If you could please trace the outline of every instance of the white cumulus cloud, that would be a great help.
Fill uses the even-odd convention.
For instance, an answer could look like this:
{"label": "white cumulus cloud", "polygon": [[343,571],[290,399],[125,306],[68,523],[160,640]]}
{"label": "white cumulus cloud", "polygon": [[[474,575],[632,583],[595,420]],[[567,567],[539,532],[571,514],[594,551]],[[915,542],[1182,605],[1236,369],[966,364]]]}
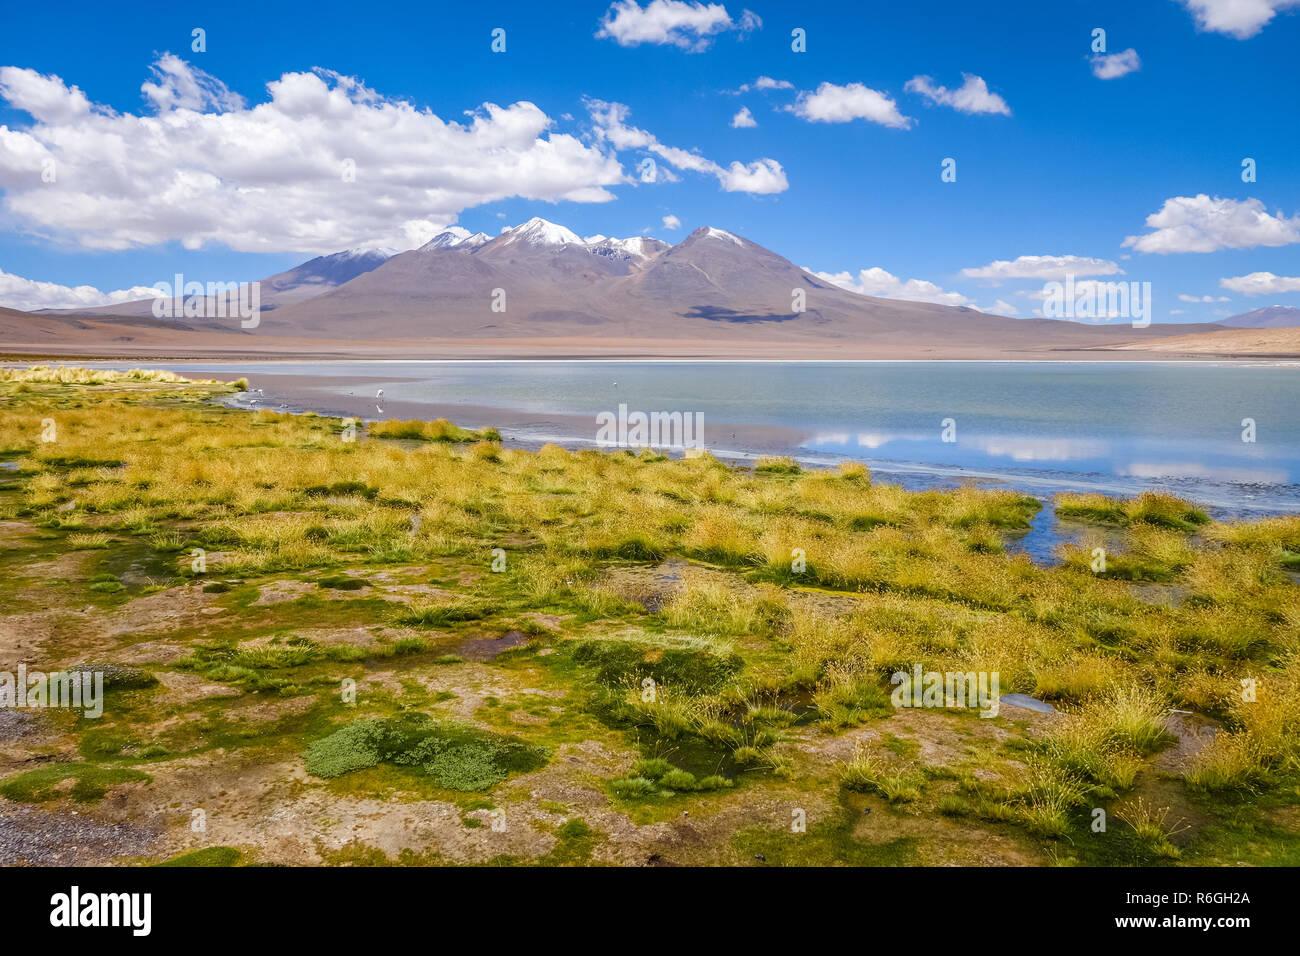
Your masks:
{"label": "white cumulus cloud", "polygon": [[0,67],[0,100],[34,120],[21,128],[0,125],[0,187],[8,218],[30,231],[93,248],[120,249],[178,241],[190,249],[217,241],[239,251],[329,253],[367,243],[406,249],[423,243],[467,208],[512,197],[549,201],[602,202],[615,198],[607,187],[627,181],[616,157],[571,135],[551,131],[553,119],[526,100],[505,106],[486,102],[457,122],[372,91],[355,79],[324,70],[286,74],[267,84],[267,99],[251,106],[216,80],[177,57],[163,53],[142,89],[147,107],[138,115],[98,105],[60,78],[17,67]]}
{"label": "white cumulus cloud", "polygon": [[665,229],[672,230],[679,229],[681,226],[681,220],[675,215],[670,214],[662,217],[662,224]]}
{"label": "white cumulus cloud", "polygon": [[752,90],[762,91],[775,90],[789,90],[794,88],[793,83],[785,80],[779,80],[766,76],[760,76],[751,84],[743,84],[737,89],[731,92],[735,95],[746,93]]}
{"label": "white cumulus cloud", "polygon": [[730,125],[734,128],[752,128],[758,125],[756,121],[748,107],[742,107],[733,117]]}
{"label": "white cumulus cloud", "polygon": [[949,106],[961,112],[972,114],[992,114],[1011,115],[1011,110],[1001,95],[990,92],[984,79],[975,75],[963,73],[963,85],[953,91],[943,86],[935,86],[931,77],[919,75],[905,83],[905,89],[923,96],[937,104]]}
{"label": "white cumulus cloud", "polygon": [[1249,296],[1255,296],[1300,291],[1300,277],[1279,276],[1270,272],[1262,271],[1240,276],[1220,279],[1219,285],[1223,288]]}
{"label": "white cumulus cloud", "polygon": [[1131,48],[1121,52],[1112,54],[1095,54],[1091,59],[1093,76],[1105,80],[1117,78],[1139,70],[1141,65],[1137,51]]}
{"label": "white cumulus cloud", "polygon": [[737,161],[733,162],[723,171],[719,178],[724,190],[730,192],[743,192],[753,194],[771,194],[783,192],[788,188],[788,181],[780,164],[770,159],[761,159],[748,164]]}
{"label": "white cumulus cloud", "polygon": [[1103,259],[1070,255],[1060,256],[1047,256],[1025,255],[1013,260],[996,260],[984,266],[964,268],[961,273],[968,278],[988,279],[997,281],[1012,279],[1063,279],[1068,274],[1079,276],[1111,275],[1124,272],[1115,262]]}
{"label": "white cumulus cloud", "polygon": [[627,105],[588,99],[586,103],[597,135],[616,150],[641,149],[654,154],[673,167],[715,176],[725,191],[758,194],[780,193],[788,189],[788,181],[780,163],[770,158],[762,158],[749,163],[734,161],[725,167],[696,153],[663,144],[652,133],[626,124],[630,111]]}
{"label": "white cumulus cloud", "polygon": [[848,271],[836,273],[814,272],[816,276],[849,291],[864,295],[954,306],[973,306],[972,300],[957,292],[949,292],[929,281],[917,279],[900,279],[882,268],[861,269],[856,278]]}
{"label": "white cumulus cloud", "polygon": [[0,269],[0,306],[28,311],[42,309],[88,308],[150,298],[159,294],[157,290],[147,287],[135,287],[106,293],[92,286],[86,285],[71,287],[51,282],[34,280],[7,273]]}
{"label": "white cumulus cloud", "polygon": [[1259,199],[1235,200],[1199,194],[1194,197],[1174,197],[1166,200],[1160,210],[1147,217],[1146,225],[1155,231],[1139,236],[1128,236],[1122,244],[1145,253],[1211,252],[1224,249],[1282,246],[1300,241],[1300,216],[1285,218],[1281,212],[1270,216]]}
{"label": "white cumulus cloud", "polygon": [[229,90],[224,83],[172,54],[166,52],[150,68],[156,82],[144,82],[142,92],[155,108],[163,112],[176,109],[200,111],[211,109],[222,111],[243,109],[245,102],[243,98]]}
{"label": "white cumulus cloud", "polygon": [[1300,6],[1300,0],[1183,0],[1184,5],[1192,12],[1198,29],[1209,32],[1217,32],[1243,40],[1258,34],[1280,11]]}
{"label": "white cumulus cloud", "polygon": [[913,121],[899,112],[896,102],[886,94],[868,87],[861,83],[851,83],[842,86],[823,81],[815,92],[801,91],[795,104],[787,108],[806,121],[837,123],[863,119],[893,128],[908,128]]}
{"label": "white cumulus cloud", "polygon": [[733,30],[747,33],[761,26],[761,20],[750,11],[744,10],[738,19],[733,20],[724,5],[715,3],[684,2],[680,0],[652,0],[642,9],[635,0],[618,0],[607,10],[595,37],[612,39],[622,46],[636,46],[642,44],[671,45],[690,52],[698,52],[708,48],[714,35]]}

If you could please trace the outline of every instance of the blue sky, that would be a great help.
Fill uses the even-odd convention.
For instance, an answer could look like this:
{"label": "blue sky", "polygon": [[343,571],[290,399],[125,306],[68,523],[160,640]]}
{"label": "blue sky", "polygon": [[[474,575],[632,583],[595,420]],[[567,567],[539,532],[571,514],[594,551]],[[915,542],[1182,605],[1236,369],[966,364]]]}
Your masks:
{"label": "blue sky", "polygon": [[[38,308],[68,294],[32,281],[111,292],[152,285],[174,274],[224,281],[258,279],[316,254],[367,243],[408,247],[448,223],[491,234],[537,214],[586,235],[652,235],[674,242],[703,224],[728,229],[871,294],[923,298],[1030,316],[1045,279],[1068,269],[1083,277],[1152,283],[1156,321],[1204,321],[1272,304],[1300,305],[1300,3],[1292,0],[1191,0],[764,4],[605,2],[384,5],[227,3],[212,6],[139,3],[115,11],[90,3],[10,6],[0,46],[0,137],[0,304]],[[359,154],[357,182],[342,182],[334,169],[350,150]],[[328,119],[311,119],[313,96],[336,91]],[[1106,62],[1092,51],[1096,27],[1106,30]],[[793,28],[806,30],[806,53],[790,49]],[[940,180],[944,158],[956,159],[956,182]],[[1257,161],[1256,182],[1241,181],[1246,156]],[[641,162],[656,162],[656,182],[640,181]],[[504,28],[506,52],[491,51],[493,29]],[[55,182],[41,182],[43,159],[54,160]],[[191,50],[195,27],[205,30],[205,51]],[[397,124],[383,106],[410,104]],[[732,126],[743,107],[756,125]],[[757,90],[759,76],[781,88]]]}

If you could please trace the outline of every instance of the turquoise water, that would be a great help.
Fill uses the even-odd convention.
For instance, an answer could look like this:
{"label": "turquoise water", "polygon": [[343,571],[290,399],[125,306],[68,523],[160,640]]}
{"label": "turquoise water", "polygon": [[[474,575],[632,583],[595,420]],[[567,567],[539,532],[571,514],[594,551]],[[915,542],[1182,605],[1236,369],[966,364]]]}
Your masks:
{"label": "turquoise water", "polygon": [[[248,376],[256,388],[260,377],[277,376],[260,403],[355,413],[346,403],[384,388],[384,403],[406,416],[413,404],[465,407],[462,425],[497,424],[508,439],[529,443],[555,439],[577,445],[596,442],[596,414],[619,409],[703,414],[705,446],[719,455],[741,458],[761,453],[789,453],[812,465],[851,458],[867,462],[881,478],[919,487],[963,479],[1018,487],[1039,495],[1069,489],[1132,493],[1155,486],[1190,497],[1225,515],[1300,512],[1300,364],[859,362],[831,363],[589,362],[344,362],[170,365],[179,372],[232,372]],[[1245,418],[1254,420],[1254,442],[1242,441]],[[293,382],[311,385],[309,401]]]}

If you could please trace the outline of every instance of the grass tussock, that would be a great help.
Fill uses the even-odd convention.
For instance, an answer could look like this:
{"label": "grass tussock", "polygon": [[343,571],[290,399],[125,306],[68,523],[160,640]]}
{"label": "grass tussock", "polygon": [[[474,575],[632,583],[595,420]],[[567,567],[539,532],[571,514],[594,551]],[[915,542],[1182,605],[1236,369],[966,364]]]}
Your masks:
{"label": "grass tussock", "polygon": [[445,628],[461,623],[480,620],[494,613],[497,608],[490,602],[476,597],[460,597],[443,604],[430,604],[414,605],[398,613],[394,618],[394,623],[400,626],[430,628]]}
{"label": "grass tussock", "polygon": [[639,760],[628,775],[611,781],[609,785],[610,791],[619,797],[628,800],[644,799],[656,796],[672,796],[677,794],[715,791],[734,787],[734,780],[721,775],[715,774],[699,777],[688,771],[674,766],[662,757]]}
{"label": "grass tussock", "polygon": [[915,769],[893,770],[886,766],[884,762],[860,747],[851,759],[842,766],[839,778],[841,786],[852,791],[877,794],[891,803],[907,803],[921,799],[925,776]]}
{"label": "grass tussock", "polygon": [[1187,824],[1181,818],[1170,821],[1170,807],[1155,807],[1139,797],[1116,808],[1115,815],[1129,825],[1137,839],[1151,855],[1158,858],[1175,860],[1181,857],[1181,851],[1171,842],[1171,838],[1188,829]]}
{"label": "grass tussock", "polygon": [[1194,789],[1213,792],[1232,791],[1251,792],[1291,778],[1300,770],[1300,657],[1293,657],[1278,672],[1257,678],[1242,678],[1227,701],[1226,732],[1220,733],[1196,755],[1183,775]]}
{"label": "grass tussock", "polygon": [[1113,498],[1098,494],[1062,494],[1057,496],[1055,509],[1058,516],[1109,524],[1127,525],[1144,524],[1186,532],[1195,530],[1209,522],[1209,517],[1203,510],[1184,500],[1165,492],[1145,492],[1131,499]]}
{"label": "grass tussock", "polygon": [[367,429],[370,437],[453,443],[486,442],[500,442],[500,436],[496,429],[490,428],[476,431],[462,428],[443,418],[431,421],[413,420],[389,420],[372,423]]}
{"label": "grass tussock", "polygon": [[[0,383],[25,384],[92,385],[154,384],[216,385],[227,385],[226,381],[191,379],[169,371],[136,369],[121,371],[70,366],[46,366],[38,365],[20,369],[0,367]],[[247,383],[242,379],[235,383],[229,383],[234,387],[241,387]]]}

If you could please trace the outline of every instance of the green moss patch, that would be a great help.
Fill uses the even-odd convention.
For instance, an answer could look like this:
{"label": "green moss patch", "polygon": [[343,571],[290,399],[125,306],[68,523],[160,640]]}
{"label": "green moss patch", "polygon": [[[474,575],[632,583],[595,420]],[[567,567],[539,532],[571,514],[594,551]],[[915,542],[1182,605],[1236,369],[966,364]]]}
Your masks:
{"label": "green moss patch", "polygon": [[[64,763],[50,765],[12,777],[0,784],[0,795],[17,802],[36,803],[45,802],[56,798],[65,792],[78,802],[94,802],[105,796],[109,787],[123,783],[152,779],[147,774],[127,768],[109,768],[83,763]],[[62,786],[69,779],[74,781],[70,787]]]}
{"label": "green moss patch", "polygon": [[217,846],[184,853],[154,865],[158,867],[230,867],[241,865],[243,854],[238,849],[224,846]]}
{"label": "green moss patch", "polygon": [[484,731],[463,723],[439,721],[420,715],[405,715],[400,717],[360,720],[347,725],[309,746],[305,754],[308,771],[317,777],[330,778],[383,764],[409,768],[430,777],[446,789],[467,792],[486,790],[515,773],[527,772],[544,766],[548,755],[545,749],[531,746],[515,738]]}

